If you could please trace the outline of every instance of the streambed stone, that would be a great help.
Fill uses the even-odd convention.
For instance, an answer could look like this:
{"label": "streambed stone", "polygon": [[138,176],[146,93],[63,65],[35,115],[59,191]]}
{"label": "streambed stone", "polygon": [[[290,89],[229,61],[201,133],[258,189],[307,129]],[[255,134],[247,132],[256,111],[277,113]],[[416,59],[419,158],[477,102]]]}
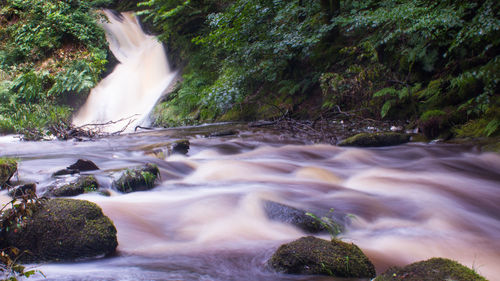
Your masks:
{"label": "streambed stone", "polygon": [[326,229],[321,223],[310,216],[306,214],[308,212],[290,206],[267,200],[263,202],[264,211],[269,219],[282,222],[291,224],[307,232],[312,233],[316,233],[326,231]]}
{"label": "streambed stone", "polygon": [[40,205],[33,208],[33,214],[25,219],[19,224],[4,232],[4,246],[12,246],[28,253],[22,256],[23,262],[56,261],[66,261],[112,254],[118,245],[115,227],[110,219],[104,215],[101,209],[95,204],[89,201],[69,199],[49,199],[42,200]]}
{"label": "streambed stone", "polygon": [[89,160],[83,159],[78,159],[75,163],[67,167],[67,169],[69,169],[81,171],[88,171],[99,170],[98,166],[93,162]]}
{"label": "streambed stone", "polygon": [[289,274],[309,274],[326,275],[338,277],[357,278],[370,278],[375,277],[375,269],[373,264],[355,244],[346,243],[336,239],[329,241],[310,236],[306,236],[287,244],[280,246],[269,261],[269,265],[277,271]]}
{"label": "streambed stone", "polygon": [[394,132],[380,132],[378,133],[361,133],[354,136],[348,138],[342,141],[337,145],[342,146],[348,146],[367,147],[371,147],[392,146],[401,144],[409,142],[411,136],[407,134],[398,133]]}
{"label": "streambed stone", "polygon": [[486,281],[486,279],[475,272],[471,269],[460,264],[458,262],[443,258],[431,258],[431,259],[410,264],[404,267],[396,267],[390,268],[374,280],[377,281],[395,281],[400,280],[411,281],[434,280],[474,281]]}
{"label": "streambed stone", "polygon": [[148,163],[143,166],[125,170],[118,180],[114,181],[112,185],[120,192],[128,193],[138,191],[143,191],[152,189],[160,173],[157,165]]}
{"label": "streambed stone", "polygon": [[88,192],[97,191],[99,187],[99,183],[94,176],[88,175],[90,176],[82,176],[75,182],[70,183],[59,187],[55,187],[49,188],[48,192],[45,193],[44,196],[51,197],[65,197],[76,196]]}

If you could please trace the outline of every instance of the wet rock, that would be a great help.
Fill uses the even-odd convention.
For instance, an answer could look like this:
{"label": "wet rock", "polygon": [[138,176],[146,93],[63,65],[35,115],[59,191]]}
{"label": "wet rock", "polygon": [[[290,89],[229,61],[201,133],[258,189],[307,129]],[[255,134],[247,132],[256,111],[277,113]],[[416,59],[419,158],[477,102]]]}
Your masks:
{"label": "wet rock", "polygon": [[269,219],[291,224],[307,232],[312,233],[317,233],[322,231],[326,231],[326,228],[319,222],[312,217],[306,214],[307,212],[303,210],[298,209],[282,204],[271,201],[266,200],[264,203],[264,210],[266,214]]}
{"label": "wet rock", "polygon": [[159,159],[163,159],[173,154],[187,154],[190,147],[190,142],[186,139],[182,139],[176,141],[151,144],[148,145],[135,147],[134,150],[143,150],[147,156],[148,155],[159,158]]}
{"label": "wet rock", "polygon": [[62,199],[43,200],[40,206],[34,207],[33,214],[17,226],[5,232],[5,244],[28,252],[21,257],[24,262],[55,261],[63,261],[94,257],[113,253],[118,245],[117,241],[116,230],[111,220],[103,214],[101,209],[95,204],[84,200]]}
{"label": "wet rock", "polygon": [[78,159],[77,162],[67,167],[67,169],[72,170],[84,171],[88,171],[99,170],[99,169],[95,163],[89,160],[82,159]]}
{"label": "wet rock", "polygon": [[466,281],[485,281],[486,279],[470,269],[454,261],[443,258],[434,258],[427,260],[414,263],[401,268],[397,267],[390,268],[374,280],[379,281],[392,281],[401,280],[410,281],[433,280],[443,280]]}
{"label": "wet rock", "polygon": [[75,182],[64,185],[60,187],[54,187],[50,189],[45,195],[45,196],[49,197],[53,196],[54,197],[65,197],[76,196],[88,192],[97,191],[99,184],[94,176],[82,176]]}
{"label": "wet rock", "polygon": [[13,159],[9,158],[0,158],[0,188],[4,188],[5,184],[8,183],[12,176],[16,173],[17,169],[17,161]]}
{"label": "wet rock", "polygon": [[22,185],[15,188],[9,192],[9,196],[10,196],[13,198],[19,198],[32,194],[36,194],[36,184],[34,183],[27,183],[29,184]]}
{"label": "wet rock", "polygon": [[185,139],[181,140],[178,140],[172,143],[171,148],[171,154],[187,154],[190,147],[190,143],[189,140]]}
{"label": "wet rock", "polygon": [[132,169],[128,169],[121,175],[119,179],[113,182],[113,186],[119,191],[126,193],[138,191],[143,191],[153,189],[155,182],[159,175],[159,170],[157,165],[148,163],[144,166]]}
{"label": "wet rock", "polygon": [[70,175],[77,174],[81,171],[77,170],[71,169],[61,169],[52,174],[53,177],[61,176],[66,175]]}
{"label": "wet rock", "polygon": [[227,131],[222,131],[212,132],[204,136],[208,138],[213,137],[219,137],[228,136],[237,135],[238,133],[238,131],[232,130],[225,130]]}
{"label": "wet rock", "polygon": [[375,276],[375,269],[372,263],[356,245],[347,243],[335,239],[329,241],[309,236],[298,239],[290,243],[280,246],[269,261],[269,265],[277,271],[289,274],[313,274],[326,275],[338,277],[357,278],[371,278]]}
{"label": "wet rock", "polygon": [[409,142],[410,138],[410,135],[400,133],[392,132],[382,132],[378,133],[361,133],[346,139],[342,141],[337,145],[342,146],[348,146],[369,147],[373,147],[390,146],[397,145]]}

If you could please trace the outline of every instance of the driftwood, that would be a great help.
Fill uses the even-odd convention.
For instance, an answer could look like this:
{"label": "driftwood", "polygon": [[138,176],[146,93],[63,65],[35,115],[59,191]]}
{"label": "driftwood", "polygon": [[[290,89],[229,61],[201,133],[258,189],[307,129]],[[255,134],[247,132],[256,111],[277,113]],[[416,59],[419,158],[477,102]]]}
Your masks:
{"label": "driftwood", "polygon": [[[76,126],[64,122],[60,122],[56,124],[50,125],[48,128],[50,133],[58,139],[62,140],[66,140],[73,139],[81,141],[85,139],[93,139],[106,136],[114,135],[118,135],[124,132],[130,125],[136,119],[132,119],[135,115],[130,117],[124,118],[114,121],[110,121],[102,123],[93,123],[85,124],[80,126]],[[127,120],[127,124],[123,126],[120,130],[113,132],[104,132],[103,129],[107,126],[119,123]]]}

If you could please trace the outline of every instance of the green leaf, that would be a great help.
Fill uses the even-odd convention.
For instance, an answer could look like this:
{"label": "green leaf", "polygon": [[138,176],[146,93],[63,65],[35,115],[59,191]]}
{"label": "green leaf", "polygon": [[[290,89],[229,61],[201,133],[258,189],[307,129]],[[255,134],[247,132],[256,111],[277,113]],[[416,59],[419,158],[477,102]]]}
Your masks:
{"label": "green leaf", "polygon": [[387,114],[391,108],[396,102],[396,100],[394,99],[392,99],[385,102],[381,109],[381,117],[384,118]]}

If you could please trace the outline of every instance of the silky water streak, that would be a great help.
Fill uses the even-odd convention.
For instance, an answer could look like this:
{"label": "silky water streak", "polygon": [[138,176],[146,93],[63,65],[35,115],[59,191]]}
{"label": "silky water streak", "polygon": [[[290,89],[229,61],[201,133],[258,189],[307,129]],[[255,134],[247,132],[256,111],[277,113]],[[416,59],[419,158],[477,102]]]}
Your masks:
{"label": "silky water streak", "polygon": [[164,48],[160,42],[153,36],[144,33],[137,18],[131,13],[114,14],[113,12],[105,10],[104,13],[109,20],[102,23],[110,49],[120,63],[115,68],[112,73],[102,80],[91,92],[85,104],[73,118],[74,125],[81,126],[88,124],[98,124],[111,123],[105,126],[101,126],[100,129],[107,132],[124,131],[132,131],[138,125],[149,125],[148,116],[156,103],[176,77],[176,72],[170,70]]}

